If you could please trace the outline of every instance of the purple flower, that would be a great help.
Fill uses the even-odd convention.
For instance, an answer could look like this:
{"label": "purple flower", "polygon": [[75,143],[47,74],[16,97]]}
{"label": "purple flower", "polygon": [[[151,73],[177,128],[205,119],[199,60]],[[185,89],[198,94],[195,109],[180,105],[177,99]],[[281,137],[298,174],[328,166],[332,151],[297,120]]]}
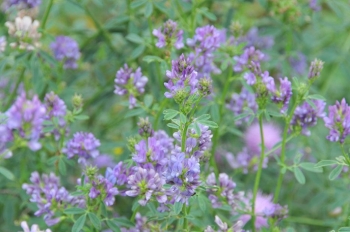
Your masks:
{"label": "purple flower", "polygon": [[67,156],[69,159],[76,155],[79,156],[78,163],[86,164],[86,161],[91,158],[96,158],[99,154],[98,148],[100,145],[100,141],[94,137],[95,136],[91,133],[82,132],[78,132],[74,134],[72,139],[67,142],[66,147],[62,149],[62,152],[67,154]]}
{"label": "purple flower", "polygon": [[36,95],[30,100],[26,99],[25,93],[22,93],[16,100],[15,102],[6,113],[7,118],[7,127],[13,130],[13,129],[17,130],[20,136],[25,139],[29,141],[28,146],[31,150],[35,151],[40,149],[41,145],[39,142],[40,136],[42,132],[43,125],[46,115],[46,110],[44,105],[40,101]]}
{"label": "purple flower", "polygon": [[284,79],[280,78],[280,90],[277,90],[271,91],[272,97],[272,101],[280,105],[281,105],[281,113],[285,113],[287,112],[291,96],[292,96],[292,88],[291,83],[286,76]]}
{"label": "purple flower", "polygon": [[239,56],[236,56],[232,58],[236,61],[236,63],[233,68],[234,71],[237,72],[241,72],[245,69],[243,68],[248,68],[248,65],[253,61],[257,63],[259,63],[264,59],[265,55],[260,51],[255,49],[256,48],[252,46],[244,49],[243,53]]}
{"label": "purple flower", "polygon": [[311,65],[310,65],[308,77],[310,80],[314,80],[315,78],[319,77],[321,72],[323,68],[324,62],[320,61],[322,60],[314,59],[316,60],[312,61]]}
{"label": "purple flower", "polygon": [[188,56],[193,61],[196,71],[198,71],[198,78],[200,79],[204,77],[209,78],[211,73],[218,74],[222,72],[214,63],[214,52],[225,42],[226,38],[226,34],[225,30],[220,30],[211,25],[205,25],[207,26],[200,27],[196,29],[194,37],[191,39],[187,39],[187,44],[195,50]]}
{"label": "purple flower", "polygon": [[135,72],[130,68],[129,68],[127,64],[124,64],[124,67],[118,70],[116,75],[115,82],[115,89],[114,93],[118,95],[124,95],[129,94],[129,108],[132,108],[136,106],[136,97],[145,92],[145,86],[148,81],[148,78],[142,75],[141,68],[137,68]]}
{"label": "purple flower", "polygon": [[[153,35],[157,37],[158,38],[158,42],[156,44],[157,47],[162,48],[166,46],[172,47],[173,43],[176,49],[180,49],[184,46],[183,41],[183,30],[179,30],[177,26],[177,23],[171,20],[169,20],[164,23],[163,28],[155,29],[153,31]],[[173,42],[175,39],[175,43]]]}
{"label": "purple flower", "polygon": [[344,143],[344,142],[346,138],[350,133],[350,108],[348,104],[346,102],[343,98],[341,102],[336,101],[336,104],[332,106],[329,106],[329,113],[328,117],[324,117],[325,126],[330,129],[329,136],[328,134],[327,139],[333,142],[339,141],[340,143]]}
{"label": "purple flower", "polygon": [[[230,205],[232,205],[236,204],[235,200],[234,190],[236,186],[236,185],[229,177],[226,173],[220,173],[219,176],[218,181],[218,185],[216,179],[216,178],[214,173],[211,173],[207,178],[206,182],[208,186],[212,188],[209,192],[210,194],[209,199],[211,200],[213,208],[217,208],[222,206],[221,202],[219,201],[219,197],[226,200],[224,201]],[[213,188],[216,188],[214,192]]]}
{"label": "purple flower", "polygon": [[250,47],[253,46],[259,49],[267,49],[272,47],[274,43],[274,41],[273,37],[269,36],[261,36],[259,35],[259,31],[257,27],[253,27],[248,31],[246,35],[243,39],[247,44],[246,47]]}
{"label": "purple flower", "polygon": [[307,67],[307,59],[305,55],[303,53],[299,52],[296,55],[289,58],[289,62],[292,67],[292,72],[296,75],[304,75],[306,71]]}
{"label": "purple flower", "polygon": [[21,226],[23,230],[23,232],[41,232],[39,231],[46,232],[51,232],[51,230],[49,229],[43,230],[45,231],[40,230],[39,226],[35,224],[32,225],[31,228],[29,228],[28,223],[26,221],[22,221],[21,224]]}
{"label": "purple flower", "polygon": [[79,46],[77,42],[73,39],[69,37],[65,36],[60,36],[56,37],[56,40],[49,46],[54,54],[54,57],[59,61],[65,60],[63,61],[65,62],[64,67],[66,69],[76,69],[77,67],[77,61],[80,57]]}
{"label": "purple flower", "polygon": [[121,160],[116,166],[112,169],[108,167],[106,171],[106,179],[108,179],[108,181],[114,184],[121,185],[123,185],[127,183],[127,179],[129,174],[129,170],[126,166]]}
{"label": "purple flower", "polygon": [[58,208],[66,208],[70,205],[77,205],[84,208],[85,202],[81,197],[72,197],[64,187],[60,187],[59,180],[52,172],[50,175],[43,174],[41,179],[38,172],[32,172],[30,180],[33,184],[23,184],[22,188],[26,191],[27,194],[31,196],[30,201],[36,203],[38,207],[38,209],[35,213],[36,216],[44,215],[44,219],[47,225],[51,226],[58,223],[60,220],[59,216],[55,218],[55,210]]}
{"label": "purple flower", "polygon": [[44,104],[46,108],[48,118],[51,119],[54,117],[56,117],[61,118],[65,116],[67,111],[67,108],[63,100],[58,97],[54,92],[49,92],[51,93],[47,93],[44,99]]}
{"label": "purple flower", "polygon": [[[244,135],[244,137],[245,143],[248,149],[248,152],[254,155],[255,155],[259,154],[261,150],[260,145],[261,143],[260,128],[258,123],[254,123],[247,129]],[[281,130],[276,125],[269,123],[264,123],[263,125],[263,129],[264,141],[265,151],[268,151],[272,149],[274,145],[281,141]]]}
{"label": "purple flower", "polygon": [[134,167],[133,174],[128,177],[128,185],[130,186],[130,190],[126,191],[126,195],[132,197],[139,196],[143,198],[138,201],[141,206],[146,205],[153,195],[154,195],[159,203],[165,203],[167,200],[163,187],[165,183],[165,179],[164,179],[153,169],[146,169],[139,167]]}
{"label": "purple flower", "polygon": [[309,0],[309,7],[314,11],[319,11],[321,10],[321,6],[319,4],[318,0]]}
{"label": "purple flower", "polygon": [[[197,73],[191,63],[191,61],[182,54],[177,60],[172,61],[172,71],[167,70],[166,75],[170,80],[163,85],[170,91],[163,94],[168,98],[174,98],[176,102],[182,103],[183,100],[187,98],[190,94],[194,94],[197,90],[197,84],[198,82],[197,77]],[[186,89],[189,88],[189,90]]]}
{"label": "purple flower", "polygon": [[118,193],[118,189],[114,187],[113,188],[113,183],[112,183],[106,178],[102,176],[99,176],[95,178],[95,179],[91,181],[92,187],[90,188],[89,197],[93,199],[99,197],[97,196],[101,196],[106,206],[110,206],[114,204],[115,199],[115,195],[119,194]]}
{"label": "purple flower", "polygon": [[[268,227],[268,218],[271,217],[284,217],[287,213],[288,212],[287,208],[281,206],[273,203],[273,196],[271,195],[263,195],[262,193],[258,192],[256,197],[255,204],[255,212],[253,212],[256,216],[255,226],[257,229],[261,229],[263,227]],[[247,214],[243,214],[245,215],[240,216],[239,220],[244,222],[242,223],[246,224],[251,218],[251,215]],[[253,196],[249,196],[250,200],[251,201]]]}
{"label": "purple flower", "polygon": [[[12,131],[5,125],[7,124],[2,124],[0,121],[0,160],[3,158],[7,159],[8,158],[12,157],[12,152],[9,148],[8,150],[7,147],[8,143],[13,141],[13,136]],[[0,119],[1,121],[2,119],[0,117]],[[6,118],[5,120],[7,120]],[[1,116],[1,113],[0,115]]]}
{"label": "purple flower", "polygon": [[313,103],[315,107],[311,106],[308,102],[305,102],[297,107],[295,111],[292,119],[291,124],[294,127],[301,127],[302,131],[301,131],[304,135],[308,136],[312,133],[309,131],[309,127],[315,126],[317,123],[317,118],[324,118],[325,115],[324,110],[326,104],[324,101],[320,100],[312,100],[312,104]]}
{"label": "purple flower", "polygon": [[121,230],[121,232],[150,232],[154,231],[154,228],[160,228],[160,225],[156,224],[153,222],[148,221],[147,217],[143,217],[139,212],[137,212],[135,218],[135,227],[132,227],[128,229],[124,228],[120,228]]}
{"label": "purple flower", "polygon": [[17,6],[27,8],[33,8],[39,6],[41,4],[41,0],[5,0],[3,4],[4,4],[4,8],[6,9],[12,6]]}
{"label": "purple flower", "polygon": [[[255,94],[251,93],[245,88],[243,87],[240,93],[238,94],[236,93],[232,94],[230,101],[226,106],[226,107],[232,111],[235,117],[242,114],[247,113],[251,111],[255,113],[257,111],[258,107],[257,102],[256,104]],[[235,123],[237,125],[241,125],[241,124],[249,122],[250,118],[249,114],[248,116],[245,117],[239,120],[236,120]]]}

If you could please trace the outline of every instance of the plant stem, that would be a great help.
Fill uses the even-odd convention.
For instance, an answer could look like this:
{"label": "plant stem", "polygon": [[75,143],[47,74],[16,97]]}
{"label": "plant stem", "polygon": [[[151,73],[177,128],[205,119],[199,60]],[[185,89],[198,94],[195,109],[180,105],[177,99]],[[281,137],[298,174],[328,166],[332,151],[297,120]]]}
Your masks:
{"label": "plant stem", "polygon": [[23,68],[19,78],[18,79],[15,85],[15,87],[12,92],[10,98],[9,96],[9,100],[6,106],[5,105],[5,110],[9,108],[11,105],[17,94],[17,91],[21,82],[23,81],[26,68],[24,66]]}
{"label": "plant stem", "polygon": [[232,80],[231,76],[232,74],[232,68],[229,68],[228,75],[228,83],[225,83],[223,92],[221,97],[219,101],[219,121],[217,122],[218,126],[218,128],[214,131],[213,140],[213,144],[211,152],[210,164],[213,169],[215,174],[218,175],[219,172],[216,164],[215,157],[216,148],[218,144],[219,136],[219,130],[221,122],[223,117],[222,116],[224,108],[226,96],[230,86],[230,84]]}
{"label": "plant stem", "polygon": [[41,25],[42,30],[44,30],[46,26],[47,20],[53,4],[53,0],[49,0],[48,6],[45,12],[44,17],[42,23],[42,27]]}
{"label": "plant stem", "polygon": [[264,157],[265,148],[264,141],[263,126],[262,122],[263,116],[263,114],[260,114],[259,117],[259,123],[261,142],[261,152],[260,157],[259,164],[255,180],[253,193],[252,206],[252,218],[253,232],[255,232],[256,231],[255,224],[256,217],[255,212],[255,203],[261,177],[263,163]]}

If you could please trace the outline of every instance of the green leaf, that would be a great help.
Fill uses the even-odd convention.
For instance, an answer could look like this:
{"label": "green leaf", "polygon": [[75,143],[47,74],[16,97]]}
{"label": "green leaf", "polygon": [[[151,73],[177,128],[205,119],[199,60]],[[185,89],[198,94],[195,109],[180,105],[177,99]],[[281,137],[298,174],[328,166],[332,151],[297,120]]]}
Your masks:
{"label": "green leaf", "polygon": [[147,4],[147,0],[136,0],[138,1],[133,1],[130,5],[131,8],[134,9],[139,7],[145,4],[146,2]]}
{"label": "green leaf", "polygon": [[284,115],[279,112],[273,111],[268,111],[269,115],[273,117],[284,117]]}
{"label": "green leaf", "polygon": [[200,136],[201,136],[201,131],[199,126],[197,122],[194,123],[194,128],[197,135]]}
{"label": "green leaf", "polygon": [[7,169],[3,167],[0,167],[0,173],[5,177],[10,180],[14,180],[15,177],[12,172]]}
{"label": "green leaf", "polygon": [[96,229],[100,230],[101,226],[101,220],[93,213],[89,212],[88,215],[91,222]]}
{"label": "green leaf", "polygon": [[300,184],[305,184],[305,177],[301,170],[297,167],[295,167],[294,170],[294,174],[297,180]]}
{"label": "green leaf", "polygon": [[350,232],[350,227],[342,227],[337,231],[340,232]]}
{"label": "green leaf", "polygon": [[127,39],[132,42],[139,44],[145,43],[144,42],[143,37],[142,39],[139,35],[135,34],[129,34],[126,36],[126,40]]}
{"label": "green leaf", "polygon": [[218,128],[218,124],[212,121],[208,121],[204,120],[202,121],[198,121],[199,124],[200,122],[200,124],[208,126],[212,128]]}
{"label": "green leaf", "polygon": [[210,113],[212,117],[213,121],[219,121],[220,119],[220,114],[218,104],[213,104],[210,108]]}
{"label": "green leaf", "polygon": [[60,159],[58,165],[59,172],[63,175],[66,175],[66,165],[63,159]]}
{"label": "green leaf", "polygon": [[207,206],[206,208],[207,204],[206,206],[206,200],[205,195],[204,197],[201,193],[197,198],[199,207],[200,208],[202,212],[206,212]]}
{"label": "green leaf", "polygon": [[179,126],[173,123],[168,123],[167,126],[171,128],[178,129],[179,129]]}
{"label": "green leaf", "polygon": [[319,173],[322,173],[323,172],[322,168],[316,168],[314,163],[308,162],[302,162],[304,163],[300,163],[299,166],[304,169],[308,171]]}
{"label": "green leaf", "polygon": [[177,215],[181,212],[183,205],[184,204],[180,202],[176,202],[173,206],[174,214]]}
{"label": "green leaf", "polygon": [[163,111],[164,117],[165,120],[169,120],[173,118],[179,114],[179,112],[175,110],[167,109],[169,110],[165,110]]}
{"label": "green leaf", "polygon": [[74,119],[79,120],[88,120],[89,118],[89,116],[85,115],[78,115],[74,116]]}
{"label": "green leaf", "polygon": [[53,165],[59,158],[59,156],[56,156],[52,157],[45,162],[49,165]]}
{"label": "green leaf", "polygon": [[152,2],[148,2],[145,8],[145,10],[144,14],[146,18],[150,17],[153,11],[153,6]]}
{"label": "green leaf", "polygon": [[153,96],[149,94],[147,94],[144,99],[144,103],[147,108],[149,108],[152,104],[153,100]]}
{"label": "green leaf", "polygon": [[186,116],[182,113],[180,113],[180,121],[183,125],[184,124],[188,121],[187,120]]}
{"label": "green leaf", "polygon": [[130,57],[131,59],[135,59],[141,55],[144,51],[146,47],[144,47],[146,46],[142,44],[140,45],[134,49],[131,53]]}
{"label": "green leaf", "polygon": [[211,116],[208,114],[204,114],[196,118],[197,122],[199,120],[206,120],[210,119]]}
{"label": "green leaf", "polygon": [[233,118],[234,121],[236,121],[244,118],[252,114],[250,113],[252,112],[247,112],[243,113],[234,117]]}
{"label": "green leaf", "polygon": [[113,232],[120,232],[121,231],[119,226],[114,223],[113,221],[109,220],[106,221],[106,222],[109,228],[113,230]]}
{"label": "green leaf", "polygon": [[301,160],[302,154],[298,153],[300,154],[295,155],[294,159],[293,160],[294,164],[299,164],[300,160]]}
{"label": "green leaf", "polygon": [[322,96],[318,94],[314,94],[312,95],[308,95],[307,99],[308,98],[309,99],[313,99],[326,101],[326,99]]}
{"label": "green leaf", "polygon": [[135,224],[129,220],[124,218],[115,218],[111,220],[114,220],[112,221],[118,224],[119,226],[128,227],[128,228],[136,226],[135,225]]}
{"label": "green leaf", "polygon": [[46,61],[52,65],[56,65],[57,63],[57,62],[51,55],[46,52],[42,50],[39,52],[39,53],[42,58]]}
{"label": "green leaf", "polygon": [[63,211],[65,214],[81,214],[85,213],[85,209],[79,208],[73,207],[75,208],[68,208]]}
{"label": "green leaf", "polygon": [[334,165],[339,163],[335,160],[323,160],[321,161],[316,164],[315,163],[315,168],[319,168],[320,167]]}
{"label": "green leaf", "polygon": [[203,12],[202,10],[202,12],[204,16],[212,21],[216,21],[217,19],[217,18],[213,13],[209,12],[207,8],[205,8]]}
{"label": "green leaf", "polygon": [[143,113],[145,111],[141,108],[136,108],[138,109],[133,109],[128,111],[127,113],[126,111],[124,118],[127,118],[139,115]]}
{"label": "green leaf", "polygon": [[341,172],[343,168],[343,166],[341,165],[337,165],[331,172],[329,175],[329,179],[332,180],[333,180],[338,177]]}
{"label": "green leaf", "polygon": [[86,214],[84,214],[80,216],[74,224],[72,228],[72,232],[80,232],[84,225],[86,220]]}
{"label": "green leaf", "polygon": [[151,63],[156,61],[158,62],[162,62],[163,60],[163,59],[157,56],[153,56],[147,55],[148,56],[144,56],[142,60],[148,63]]}

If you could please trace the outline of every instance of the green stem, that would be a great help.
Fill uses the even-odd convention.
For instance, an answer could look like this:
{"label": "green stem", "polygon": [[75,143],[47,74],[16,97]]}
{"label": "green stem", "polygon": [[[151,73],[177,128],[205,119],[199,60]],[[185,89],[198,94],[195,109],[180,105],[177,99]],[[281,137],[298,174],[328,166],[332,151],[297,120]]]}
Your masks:
{"label": "green stem", "polygon": [[225,83],[223,92],[221,97],[219,101],[219,121],[217,122],[218,126],[218,128],[214,131],[213,140],[213,144],[211,152],[210,164],[212,168],[213,168],[216,175],[219,173],[218,168],[216,164],[215,157],[216,148],[218,144],[219,136],[219,130],[220,126],[223,116],[222,116],[224,108],[226,96],[230,86],[231,81],[232,81],[231,77],[232,73],[232,69],[230,68],[229,67],[228,76],[228,83]]}
{"label": "green stem", "polygon": [[188,222],[186,216],[187,218],[187,209],[186,204],[184,204],[182,210],[182,212],[184,215],[183,230],[183,231],[187,231],[187,226]]}
{"label": "green stem", "polygon": [[189,126],[187,122],[186,123],[184,127],[184,131],[183,129],[182,134],[181,151],[184,152],[185,152],[186,144],[186,139],[188,126]]}
{"label": "green stem", "polygon": [[5,105],[5,110],[9,108],[11,105],[17,94],[17,91],[21,82],[23,81],[26,68],[24,66],[23,68],[19,78],[18,79],[15,86],[14,90],[12,92],[10,98],[9,96],[9,100],[6,106]]}
{"label": "green stem", "polygon": [[53,0],[49,0],[48,6],[45,12],[44,17],[42,23],[42,27],[41,25],[42,30],[44,30],[46,26],[47,20],[53,4]]}
{"label": "green stem", "polygon": [[334,225],[335,224],[331,223],[321,220],[314,219],[302,217],[290,217],[290,216],[284,219],[284,220],[288,222],[298,223],[303,224],[319,226],[328,227],[333,227]]}
{"label": "green stem", "polygon": [[[296,108],[300,102],[301,101],[297,100],[296,101],[289,115],[288,115],[286,119],[286,123],[284,128],[282,141],[281,148],[281,158],[280,160],[283,165],[285,164],[285,158],[286,144],[288,140],[287,141],[287,136],[290,125],[290,123],[294,114],[294,112]],[[282,172],[282,168],[281,166],[279,175],[275,192],[274,197],[274,202],[277,203],[278,201],[279,196],[285,172]],[[292,135],[291,139],[293,137]]]}
{"label": "green stem", "polygon": [[259,117],[259,123],[261,142],[261,152],[260,157],[259,164],[255,180],[253,193],[252,206],[252,220],[253,232],[257,231],[256,230],[255,223],[256,218],[255,211],[255,203],[258,190],[261,177],[262,169],[264,158],[265,147],[264,143],[263,124],[262,125],[263,114],[260,114]]}

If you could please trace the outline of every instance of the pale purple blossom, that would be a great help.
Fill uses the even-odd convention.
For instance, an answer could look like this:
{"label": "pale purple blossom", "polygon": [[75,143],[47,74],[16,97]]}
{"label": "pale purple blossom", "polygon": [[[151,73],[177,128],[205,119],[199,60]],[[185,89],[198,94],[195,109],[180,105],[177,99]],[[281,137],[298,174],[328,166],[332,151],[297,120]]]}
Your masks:
{"label": "pale purple blossom", "polygon": [[124,95],[128,94],[129,96],[129,108],[134,108],[136,105],[136,97],[144,93],[145,89],[145,86],[148,81],[148,77],[142,75],[141,68],[137,68],[135,72],[130,68],[129,68],[127,64],[123,64],[125,66],[118,70],[116,75],[115,82],[115,89],[114,93],[118,95]]}
{"label": "pale purple blossom", "polygon": [[247,69],[252,60],[253,61],[257,63],[259,63],[264,59],[265,55],[260,51],[255,48],[256,47],[251,46],[244,49],[243,53],[239,56],[236,56],[232,58],[236,61],[236,63],[233,68],[234,71],[237,72],[242,72],[246,67]]}
{"label": "pale purple blossom", "polygon": [[55,58],[59,61],[64,61],[64,68],[67,69],[74,69],[78,68],[77,61],[80,57],[79,45],[78,44],[75,40],[67,36],[59,36],[57,37],[56,37],[55,41],[51,43],[50,47],[53,53]]}
{"label": "pale purple blossom", "polygon": [[23,232],[51,232],[51,230],[50,229],[40,230],[39,226],[36,224],[34,224],[30,227],[32,228],[29,228],[28,223],[26,221],[22,221],[21,224],[21,226],[23,230]]}
{"label": "pale purple blossom", "polygon": [[290,81],[289,81],[287,77],[283,78],[285,79],[280,78],[280,88],[279,90],[275,89],[272,91],[271,92],[272,97],[272,101],[280,105],[280,112],[282,113],[286,113],[288,109],[289,104],[292,94],[292,85]]}
{"label": "pale purple blossom", "polygon": [[99,197],[97,196],[101,196],[104,198],[100,200],[103,200],[106,205],[106,206],[110,206],[114,204],[115,198],[115,196],[119,193],[117,188],[113,187],[113,183],[111,182],[106,178],[102,176],[98,176],[93,180],[91,182],[92,185],[89,192],[89,197],[93,199]]}
{"label": "pale purple blossom", "polygon": [[180,49],[184,46],[183,41],[183,30],[179,30],[178,27],[177,23],[171,20],[169,20],[164,23],[163,27],[158,29],[154,29],[152,33],[158,38],[158,42],[156,44],[157,47],[161,48],[174,45],[175,49]]}

